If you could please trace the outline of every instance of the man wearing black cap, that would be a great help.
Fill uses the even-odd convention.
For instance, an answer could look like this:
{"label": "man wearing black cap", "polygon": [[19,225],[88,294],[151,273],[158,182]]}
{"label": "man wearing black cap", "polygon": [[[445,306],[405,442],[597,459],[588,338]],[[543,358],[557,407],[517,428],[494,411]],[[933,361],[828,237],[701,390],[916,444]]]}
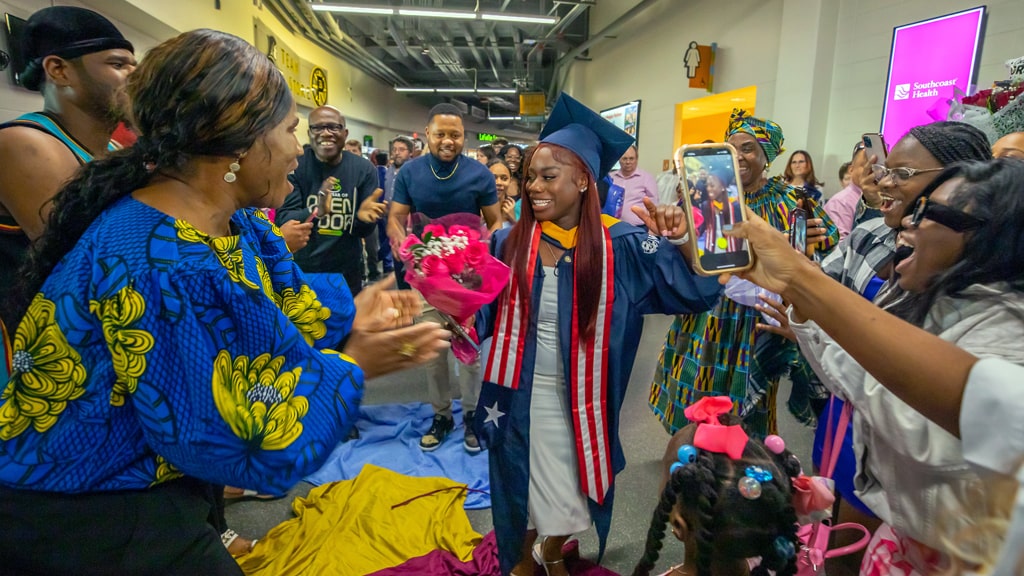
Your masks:
{"label": "man wearing black cap", "polygon": [[[388,233],[393,252],[397,254],[398,248],[406,236],[406,224],[410,214],[421,213],[432,219],[459,213],[482,214],[492,231],[501,226],[502,220],[494,176],[480,162],[462,155],[465,133],[461,112],[451,104],[439,104],[430,110],[426,132],[429,152],[405,164],[395,179],[394,192],[389,214]],[[454,427],[449,379],[448,354],[444,355],[427,365],[428,390],[435,414],[431,428],[421,439],[420,448],[427,452],[437,449]],[[463,366],[461,376],[462,403],[466,414],[466,420],[471,422],[481,384],[479,360],[472,366]],[[468,452],[480,452],[480,446],[471,428],[466,427],[463,445]],[[438,316],[430,317],[431,311],[424,318],[435,320]],[[400,263],[396,261],[396,272]]]}
{"label": "man wearing black cap", "polygon": [[111,135],[124,116],[126,97],[124,89],[126,78],[136,65],[132,46],[108,19],[90,10],[68,6],[56,6],[37,11],[27,21],[21,46],[28,65],[19,76],[22,85],[43,95],[43,110],[0,125],[0,210],[0,253],[7,264],[0,273],[0,294],[4,293],[24,254],[30,241],[42,234],[49,209],[49,201],[80,166],[108,149]]}

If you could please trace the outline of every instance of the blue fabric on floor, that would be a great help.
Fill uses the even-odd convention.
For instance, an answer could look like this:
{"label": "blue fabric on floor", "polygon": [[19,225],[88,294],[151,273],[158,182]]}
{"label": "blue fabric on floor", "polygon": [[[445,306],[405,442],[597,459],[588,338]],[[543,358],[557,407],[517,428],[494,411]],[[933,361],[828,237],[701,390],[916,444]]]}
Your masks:
{"label": "blue fabric on floor", "polygon": [[354,478],[367,462],[406,475],[418,477],[445,477],[486,493],[468,491],[465,503],[465,509],[490,508],[488,459],[485,451],[470,455],[463,447],[462,409],[458,400],[453,403],[455,427],[443,444],[432,452],[423,452],[419,447],[420,437],[429,430],[433,416],[433,407],[427,403],[393,404],[360,407],[360,417],[356,424],[361,438],[338,444],[322,468],[304,480],[315,485]]}

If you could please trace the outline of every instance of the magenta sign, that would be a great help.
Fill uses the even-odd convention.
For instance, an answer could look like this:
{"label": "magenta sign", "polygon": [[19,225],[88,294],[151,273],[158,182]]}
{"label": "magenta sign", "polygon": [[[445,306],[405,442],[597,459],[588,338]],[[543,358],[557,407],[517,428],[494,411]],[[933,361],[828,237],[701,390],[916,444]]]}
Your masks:
{"label": "magenta sign", "polygon": [[882,120],[882,134],[890,146],[915,126],[946,119],[949,108],[949,101],[954,95],[954,87],[968,93],[975,80],[977,57],[980,50],[983,23],[986,7],[982,6],[968,10],[894,28],[885,103]]}

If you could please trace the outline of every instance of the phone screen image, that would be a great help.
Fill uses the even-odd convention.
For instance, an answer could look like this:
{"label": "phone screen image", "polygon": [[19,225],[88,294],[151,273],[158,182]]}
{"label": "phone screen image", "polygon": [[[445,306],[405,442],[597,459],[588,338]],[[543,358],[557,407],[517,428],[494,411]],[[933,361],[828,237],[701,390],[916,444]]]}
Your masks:
{"label": "phone screen image", "polygon": [[805,253],[807,244],[807,213],[803,209],[797,208],[790,213],[790,238],[791,246],[800,253]]}
{"label": "phone screen image", "polygon": [[696,231],[695,243],[698,268],[705,273],[712,274],[746,268],[750,263],[750,254],[745,240],[723,234],[744,218],[742,184],[738,182],[734,149],[726,144],[710,144],[684,147],[681,152],[681,159],[688,182],[693,182],[696,188],[703,192],[690,200],[690,207],[692,230]]}

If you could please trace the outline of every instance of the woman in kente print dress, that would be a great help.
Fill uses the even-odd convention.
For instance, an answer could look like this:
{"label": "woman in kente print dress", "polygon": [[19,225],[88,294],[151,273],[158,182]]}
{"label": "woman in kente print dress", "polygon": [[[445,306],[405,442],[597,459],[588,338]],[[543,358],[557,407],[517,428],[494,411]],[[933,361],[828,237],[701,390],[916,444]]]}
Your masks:
{"label": "woman in kente print dress", "polygon": [[[779,379],[798,358],[799,353],[794,344],[779,336],[756,330],[761,314],[755,308],[742,305],[723,295],[710,312],[677,317],[669,329],[651,389],[650,404],[669,432],[673,433],[689,423],[683,414],[685,408],[706,396],[728,395],[751,433],[762,437],[776,432],[775,407]],[[740,172],[737,176],[743,185],[746,205],[780,231],[788,231],[790,214],[799,202],[793,188],[777,177],[766,180],[764,174],[769,165],[783,150],[783,134],[780,126],[772,121],[749,116],[742,110],[734,110],[725,139],[737,149]],[[838,244],[838,231],[824,211],[811,200],[803,200],[808,213],[808,244],[824,252]]]}

